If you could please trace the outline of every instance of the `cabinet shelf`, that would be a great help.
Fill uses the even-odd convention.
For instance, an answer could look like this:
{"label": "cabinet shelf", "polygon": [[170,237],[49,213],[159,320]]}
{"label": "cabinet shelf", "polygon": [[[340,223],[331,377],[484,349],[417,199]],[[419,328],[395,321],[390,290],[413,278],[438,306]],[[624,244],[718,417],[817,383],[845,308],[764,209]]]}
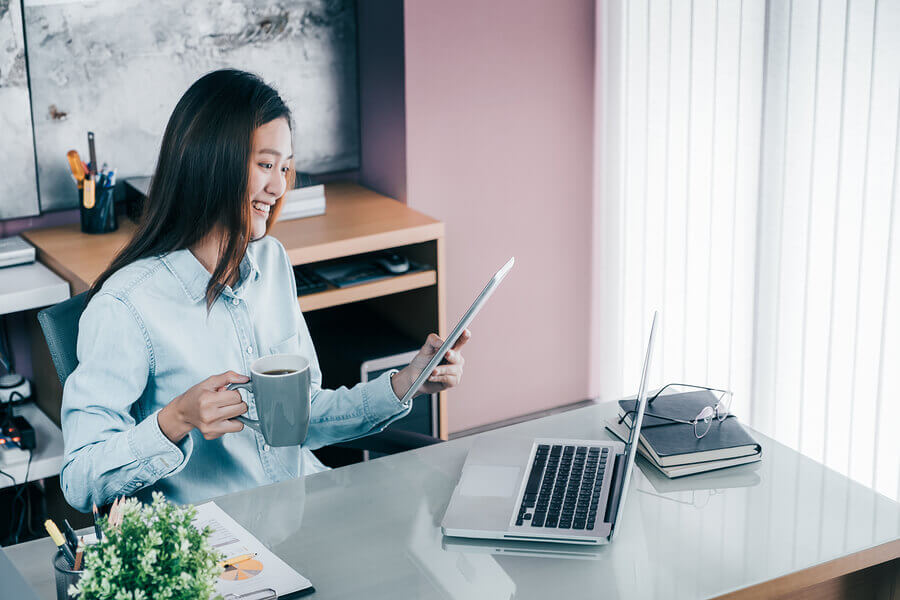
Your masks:
{"label": "cabinet shelf", "polygon": [[437,281],[437,275],[435,269],[407,274],[349,287],[341,288],[334,287],[324,291],[298,297],[302,311],[307,312],[370,299],[435,285]]}

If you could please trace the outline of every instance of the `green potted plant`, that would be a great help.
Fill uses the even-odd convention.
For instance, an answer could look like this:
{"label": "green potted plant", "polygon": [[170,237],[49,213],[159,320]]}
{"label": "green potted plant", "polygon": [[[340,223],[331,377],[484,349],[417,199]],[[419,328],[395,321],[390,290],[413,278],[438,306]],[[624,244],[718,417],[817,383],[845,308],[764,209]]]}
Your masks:
{"label": "green potted plant", "polygon": [[151,505],[145,505],[134,499],[125,500],[122,509],[121,524],[112,528],[105,519],[102,542],[87,547],[84,552],[84,572],[78,583],[70,587],[69,594],[81,600],[192,600],[217,598],[214,585],[221,571],[218,562],[222,557],[209,545],[208,538],[211,532],[208,527],[201,531],[191,524],[197,510],[191,505],[180,507],[168,502],[161,493],[155,491]]}

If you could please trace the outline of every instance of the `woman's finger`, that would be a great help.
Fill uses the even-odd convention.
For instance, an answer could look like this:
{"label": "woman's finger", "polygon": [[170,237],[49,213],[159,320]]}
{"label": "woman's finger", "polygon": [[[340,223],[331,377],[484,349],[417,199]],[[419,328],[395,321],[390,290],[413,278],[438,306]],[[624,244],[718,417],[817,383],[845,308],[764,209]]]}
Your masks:
{"label": "woman's finger", "polygon": [[220,390],[222,391],[213,392],[216,404],[221,407],[227,406],[231,406],[243,403],[243,400],[240,394],[237,390]]}
{"label": "woman's finger", "polygon": [[425,347],[431,350],[431,355],[435,351],[440,348],[443,343],[443,339],[434,333],[430,333],[426,339]]}
{"label": "woman's finger", "polygon": [[447,364],[436,367],[431,374],[433,376],[438,375],[443,376],[450,375],[454,376],[461,377],[463,370],[462,366],[459,364]]}
{"label": "woman's finger", "polygon": [[445,364],[450,364],[462,366],[464,364],[465,360],[463,356],[460,351],[449,350],[445,356]]}
{"label": "woman's finger", "polygon": [[441,384],[446,387],[452,387],[459,384],[460,380],[460,377],[456,375],[436,375],[429,378],[429,382],[433,383],[437,383]]}
{"label": "woman's finger", "polygon": [[437,367],[431,374],[429,379],[437,377],[438,378],[451,378],[460,379],[462,375],[462,369],[457,365],[443,365],[445,366]]}
{"label": "woman's finger", "polygon": [[217,413],[217,418],[224,420],[232,419],[247,412],[248,408],[247,404],[242,401],[237,403],[220,407]]}
{"label": "woman's finger", "polygon": [[228,371],[223,373],[209,377],[205,381],[200,383],[207,389],[212,390],[217,390],[231,383],[244,383],[248,382],[250,378],[245,375],[232,371]]}
{"label": "woman's finger", "polygon": [[471,338],[471,333],[469,329],[465,329],[455,343],[452,348],[453,350],[457,350],[467,343]]}
{"label": "woman's finger", "polygon": [[210,440],[218,438],[227,433],[231,433],[241,431],[244,426],[240,421],[234,420],[221,420],[207,427],[202,431],[205,439]]}

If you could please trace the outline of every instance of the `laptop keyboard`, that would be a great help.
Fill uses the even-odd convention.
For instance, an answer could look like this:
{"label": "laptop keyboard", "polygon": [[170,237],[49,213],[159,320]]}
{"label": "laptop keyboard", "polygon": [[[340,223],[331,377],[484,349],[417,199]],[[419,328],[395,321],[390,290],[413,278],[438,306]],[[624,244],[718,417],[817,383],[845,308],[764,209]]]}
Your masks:
{"label": "laptop keyboard", "polygon": [[609,452],[608,448],[581,446],[540,444],[536,451],[520,508],[516,518],[516,525],[548,528],[586,530],[594,530],[601,492]]}

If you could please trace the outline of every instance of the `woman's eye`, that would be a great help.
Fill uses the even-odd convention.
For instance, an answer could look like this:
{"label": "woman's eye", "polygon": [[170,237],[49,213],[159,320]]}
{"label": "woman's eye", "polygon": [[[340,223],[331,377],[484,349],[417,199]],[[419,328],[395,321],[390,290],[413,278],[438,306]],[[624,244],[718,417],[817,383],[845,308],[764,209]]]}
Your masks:
{"label": "woman's eye", "polygon": [[259,163],[259,166],[265,169],[271,169],[273,166],[273,164],[271,163]]}
{"label": "woman's eye", "polygon": [[288,173],[290,169],[290,167],[283,167],[282,170],[283,173]]}

